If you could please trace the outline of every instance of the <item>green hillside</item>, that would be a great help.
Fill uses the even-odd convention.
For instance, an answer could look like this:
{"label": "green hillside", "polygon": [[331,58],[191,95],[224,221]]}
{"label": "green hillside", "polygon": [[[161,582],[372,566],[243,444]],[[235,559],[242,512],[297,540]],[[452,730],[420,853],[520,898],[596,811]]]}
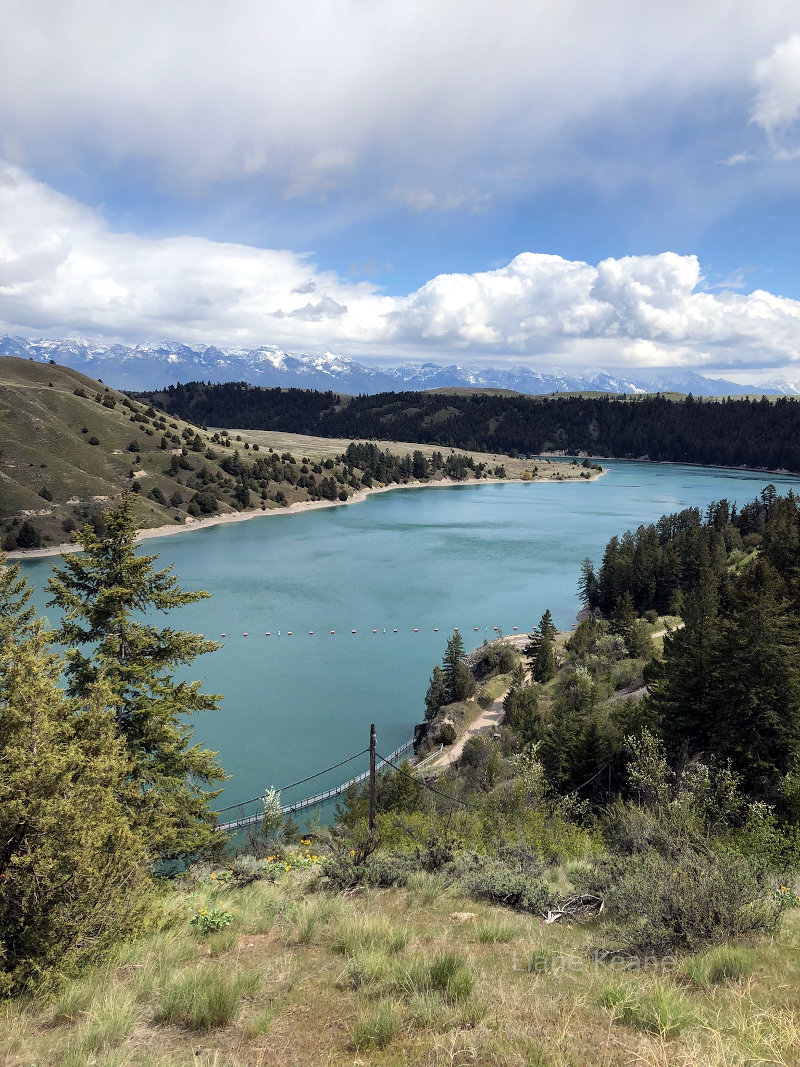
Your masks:
{"label": "green hillside", "polygon": [[[187,471],[176,477],[167,473],[171,455],[179,455],[188,438],[195,439],[196,428],[177,418],[167,418],[74,370],[12,358],[0,358],[0,521],[7,548],[13,549],[23,521],[36,526],[43,543],[68,541],[68,532],[100,512],[106,501],[138,483],[137,517],[148,528],[185,520],[191,494],[185,486]],[[177,492],[183,499],[173,507],[152,498],[160,492],[166,502]],[[199,466],[197,458],[189,458],[193,469]],[[203,434],[204,453],[209,441]],[[167,448],[160,446],[165,436]]]}
{"label": "green hillside", "polygon": [[6,357],[0,359],[0,546],[11,552],[67,542],[72,531],[88,521],[98,525],[103,508],[127,488],[137,493],[136,517],[141,526],[151,528],[246,510],[272,510],[303,502],[348,500],[356,491],[383,485],[474,478],[566,479],[592,476],[575,465],[540,463],[538,467],[489,455],[474,456],[451,448],[445,456],[434,448],[394,442],[381,447],[348,452],[349,439],[325,441],[278,432],[210,431],[157,409],[146,400],[135,400],[78,372],[60,366]]}

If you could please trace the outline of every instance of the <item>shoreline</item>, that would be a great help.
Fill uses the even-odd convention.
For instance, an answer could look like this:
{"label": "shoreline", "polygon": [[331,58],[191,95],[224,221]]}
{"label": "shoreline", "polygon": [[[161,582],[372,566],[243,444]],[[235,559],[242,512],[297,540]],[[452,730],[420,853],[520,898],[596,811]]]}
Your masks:
{"label": "shoreline", "polygon": [[596,455],[581,452],[575,455],[562,451],[551,451],[537,454],[541,458],[546,460],[553,459],[587,459],[607,462],[625,462],[648,463],[659,465],[685,466],[704,469],[715,469],[762,474],[773,474],[800,478],[800,471],[794,471],[787,469],[754,468],[744,465],[706,464],[687,460],[655,460],[646,455],[635,457],[619,457]]}
{"label": "shoreline", "polygon": [[[273,508],[265,511],[257,510],[212,516],[179,524],[169,524],[159,527],[149,527],[138,531],[135,541],[140,542],[250,520],[290,514],[300,514],[310,511],[361,503],[371,495],[404,489],[449,488],[463,486],[476,486],[510,484],[549,484],[557,479],[531,477],[530,479],[514,478],[494,479],[472,478],[459,481],[444,479],[433,482],[412,481],[408,483],[379,486],[357,490],[345,501],[331,500],[298,501],[284,508]],[[54,557],[82,552],[82,548],[72,541],[43,548],[6,552],[7,560],[13,562]],[[597,480],[607,472],[605,468],[601,471],[593,471],[590,479],[578,477],[560,480],[559,485],[568,482],[584,483]]]}

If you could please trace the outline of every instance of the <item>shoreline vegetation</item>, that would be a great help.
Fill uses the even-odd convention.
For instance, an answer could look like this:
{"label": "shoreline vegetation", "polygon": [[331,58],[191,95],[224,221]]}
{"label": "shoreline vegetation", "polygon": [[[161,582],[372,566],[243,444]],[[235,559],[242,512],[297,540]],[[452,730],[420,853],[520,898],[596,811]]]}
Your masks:
{"label": "shoreline vegetation", "polygon": [[[366,487],[355,492],[345,501],[333,500],[298,501],[280,509],[258,510],[217,515],[204,518],[187,517],[185,522],[141,529],[137,534],[138,542],[224,525],[241,522],[261,517],[304,513],[313,510],[361,503],[371,495],[402,489],[447,488],[462,486],[478,486],[507,483],[522,484],[542,483],[556,481],[569,482],[594,481],[606,473],[605,469],[599,471],[595,469],[586,472],[579,466],[574,475],[568,470],[559,470],[544,477],[533,475],[529,477],[483,478],[472,478],[457,480],[445,478],[435,481],[409,481],[408,483]],[[6,553],[8,559],[16,561],[54,557],[82,551],[73,541],[41,548],[10,551]],[[564,463],[558,462],[558,468],[567,467]]]}

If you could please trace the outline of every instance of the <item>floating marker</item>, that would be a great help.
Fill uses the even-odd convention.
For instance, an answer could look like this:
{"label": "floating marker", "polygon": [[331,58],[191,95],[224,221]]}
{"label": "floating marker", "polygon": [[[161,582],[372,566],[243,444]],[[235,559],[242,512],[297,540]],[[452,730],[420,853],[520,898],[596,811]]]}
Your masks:
{"label": "floating marker", "polygon": [[351,634],[356,634],[356,630],[351,630]]}
{"label": "floating marker", "polygon": [[373,634],[377,633],[377,631],[378,630],[374,629],[372,631]]}
{"label": "floating marker", "polygon": [[454,627],[454,631],[457,632],[459,628],[458,627]]}
{"label": "floating marker", "polygon": [[314,632],[313,631],[309,631],[309,636],[313,636]]}
{"label": "floating marker", "polygon": [[435,627],[434,630],[434,632],[438,632],[438,627]]}
{"label": "floating marker", "polygon": [[398,631],[399,630],[395,629],[394,628],[393,633],[397,633]]}
{"label": "floating marker", "polygon": [[418,628],[414,628],[414,632],[416,633],[418,632]]}
{"label": "floating marker", "polygon": [[331,635],[334,635],[336,631],[332,630],[330,632]]}
{"label": "floating marker", "polygon": [[292,631],[287,631],[287,636],[291,636],[292,635]]}
{"label": "floating marker", "polygon": [[517,626],[513,626],[513,630],[516,631],[518,630],[518,627]]}
{"label": "floating marker", "polygon": [[268,630],[266,633],[265,631],[265,636],[269,637],[271,634]]}
{"label": "floating marker", "polygon": [[474,631],[476,632],[478,631],[478,627],[474,627]]}
{"label": "floating marker", "polygon": [[243,637],[248,637],[248,632],[244,632],[243,635]]}
{"label": "floating marker", "polygon": [[226,637],[226,632],[225,634],[224,632],[219,635],[222,637]]}
{"label": "floating marker", "polygon": [[493,628],[494,631],[498,631],[499,629],[499,627],[495,626]]}

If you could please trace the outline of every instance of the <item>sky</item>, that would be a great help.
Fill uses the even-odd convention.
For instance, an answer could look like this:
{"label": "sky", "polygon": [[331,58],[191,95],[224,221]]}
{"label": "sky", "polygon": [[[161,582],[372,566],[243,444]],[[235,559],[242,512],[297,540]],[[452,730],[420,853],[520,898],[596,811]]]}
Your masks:
{"label": "sky", "polygon": [[630,372],[679,367],[745,382],[800,378],[800,6],[796,0],[548,0],[334,0],[136,0],[0,0],[0,333],[138,342],[167,339],[237,348],[274,344],[291,351],[342,353],[374,366],[410,361]]}

